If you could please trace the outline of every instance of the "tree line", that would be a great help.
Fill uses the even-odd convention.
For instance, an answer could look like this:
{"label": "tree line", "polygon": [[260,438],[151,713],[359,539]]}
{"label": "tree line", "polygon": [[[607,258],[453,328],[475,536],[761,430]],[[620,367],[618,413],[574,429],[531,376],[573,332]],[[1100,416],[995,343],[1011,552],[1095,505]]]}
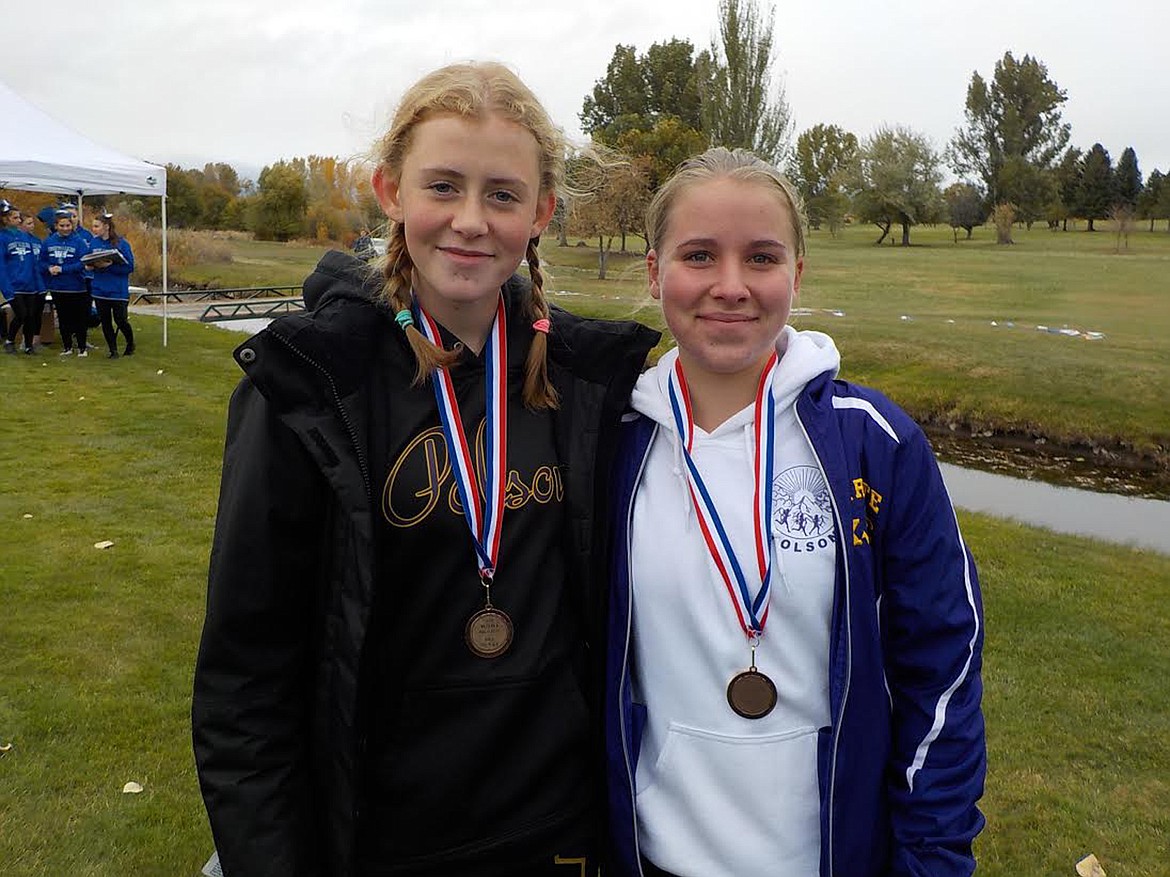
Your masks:
{"label": "tree line", "polygon": [[[863,138],[834,124],[816,124],[795,136],[783,82],[771,77],[775,58],[774,13],[754,0],[719,0],[717,33],[705,49],[675,37],[644,50],[618,43],[604,73],[584,98],[579,117],[608,170],[585,187],[592,195],[560,206],[551,228],[565,244],[569,234],[597,241],[601,274],[616,238],[624,252],[630,234],[645,238],[644,213],[652,193],[682,160],[712,145],[747,148],[785,169],[804,199],[811,228],[835,231],[848,220],[875,224],[882,244],[897,227],[901,244],[909,245],[912,226],[945,222],[967,233],[991,219],[1001,242],[1010,242],[1012,224],[1041,222],[1067,231],[1070,221],[1083,220],[1090,232],[1099,219],[1114,219],[1122,229],[1139,220],[1166,220],[1170,231],[1170,185],[1160,169],[1143,178],[1134,149],[1128,146],[1115,163],[1100,142],[1084,150],[1070,145],[1071,130],[1060,114],[1067,97],[1038,58],[1004,53],[988,80],[975,70],[967,87],[963,124],[941,150],[924,135],[903,125],[883,126]],[[264,168],[255,181],[243,179],[229,163],[209,163],[199,170],[167,165],[168,221],[173,227],[248,231],[261,239],[350,240],[361,227],[375,228],[385,221],[369,184],[369,167],[334,157],[312,155],[279,161]],[[119,206],[145,223],[159,223],[160,200],[127,196],[107,199],[106,207]],[[588,155],[569,156],[570,179],[598,166]],[[960,181],[941,189],[947,166]]]}
{"label": "tree line", "polygon": [[[597,239],[602,264],[616,234],[622,241],[633,231],[645,237],[639,208],[679,161],[711,145],[748,148],[785,169],[805,200],[810,227],[835,231],[847,218],[873,224],[880,230],[879,244],[898,226],[902,244],[909,245],[912,226],[945,222],[966,233],[992,219],[1000,242],[1010,243],[1012,224],[1045,221],[1050,228],[1067,230],[1070,220],[1083,219],[1091,232],[1097,219],[1114,219],[1125,229],[1138,219],[1170,222],[1170,187],[1159,169],[1142,178],[1134,148],[1128,146],[1115,164],[1101,142],[1083,150],[1069,145],[1071,130],[1060,114],[1067,97],[1041,61],[1029,55],[1017,60],[1009,51],[996,63],[990,81],[974,71],[966,95],[963,124],[941,150],[924,135],[902,125],[883,126],[863,138],[832,124],[815,124],[790,141],[792,122],[782,83],[771,83],[774,11],[764,12],[755,0],[720,0],[718,36],[702,51],[680,38],[654,44],[641,54],[631,45],[617,45],[606,71],[584,99],[579,121],[595,142],[628,156],[629,162],[591,199],[566,218],[573,232]],[[960,181],[942,190],[947,166]]]}
{"label": "tree line", "polygon": [[[263,240],[315,239],[321,241],[350,239],[361,227],[372,227],[383,218],[370,185],[368,168],[335,157],[311,155],[276,162],[263,168],[256,181],[242,178],[229,163],[208,163],[201,169],[185,169],[177,165],[167,164],[167,199],[168,225],[179,228],[248,231]],[[107,206],[120,206],[140,220],[155,224],[160,221],[161,202],[157,199],[124,196],[108,199]]]}

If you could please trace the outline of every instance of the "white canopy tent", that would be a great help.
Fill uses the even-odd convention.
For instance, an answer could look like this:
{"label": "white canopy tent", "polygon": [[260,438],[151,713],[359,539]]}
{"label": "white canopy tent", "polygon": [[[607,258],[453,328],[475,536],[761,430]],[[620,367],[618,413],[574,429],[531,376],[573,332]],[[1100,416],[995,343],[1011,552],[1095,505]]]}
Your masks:
{"label": "white canopy tent", "polygon": [[61,194],[77,195],[80,209],[84,196],[104,194],[131,194],[162,198],[162,272],[164,313],[163,344],[167,343],[168,264],[167,257],[166,168],[130,157],[95,143],[26,101],[0,80],[0,188]]}

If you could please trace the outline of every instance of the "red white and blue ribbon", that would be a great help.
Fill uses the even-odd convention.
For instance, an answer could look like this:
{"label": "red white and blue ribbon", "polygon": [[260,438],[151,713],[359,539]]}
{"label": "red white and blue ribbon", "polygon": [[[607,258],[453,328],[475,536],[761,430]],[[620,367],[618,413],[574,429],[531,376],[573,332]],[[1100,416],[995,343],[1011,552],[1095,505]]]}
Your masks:
{"label": "red white and blue ribbon", "polygon": [[695,428],[691,403],[681,361],[677,360],[669,377],[669,395],[677,431],[682,446],[691,496],[706,545],[723,580],[745,634],[753,641],[762,634],[767,621],[771,580],[772,536],[770,527],[775,440],[775,401],[771,391],[772,378],[778,366],[778,356],[773,351],[760,376],[755,402],[754,501],[753,525],[759,586],[753,594],[743,565],[735,553],[719,513],[691,455]]}
{"label": "red white and blue ribbon", "polygon": [[[451,376],[447,368],[438,368],[433,376],[434,390],[452,469],[466,520],[474,542],[480,575],[488,581],[494,577],[499,552],[506,484],[507,363],[506,313],[501,295],[494,321],[483,351],[485,363],[485,417],[487,422],[482,489],[476,474],[471,445],[467,439]],[[435,345],[443,348],[438,326],[416,300],[415,304],[423,334]]]}

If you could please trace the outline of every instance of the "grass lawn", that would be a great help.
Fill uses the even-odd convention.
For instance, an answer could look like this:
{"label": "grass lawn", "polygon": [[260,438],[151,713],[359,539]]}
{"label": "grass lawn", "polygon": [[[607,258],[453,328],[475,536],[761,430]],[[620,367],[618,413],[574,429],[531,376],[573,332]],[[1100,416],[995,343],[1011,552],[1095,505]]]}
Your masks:
{"label": "grass lawn", "polygon": [[[1062,445],[1086,444],[1134,450],[1166,471],[1170,468],[1170,235],[1161,224],[1152,234],[1143,223],[1119,254],[1117,237],[1109,230],[1052,232],[1042,226],[1015,230],[1015,246],[996,246],[991,228],[976,229],[974,239],[955,242],[949,228],[915,228],[911,247],[873,246],[873,227],[848,227],[836,238],[821,230],[810,234],[800,305],[813,313],[793,318],[794,325],[830,332],[843,352],[843,377],[878,386],[921,421],[1046,438]],[[606,281],[596,279],[596,246],[562,248],[546,238],[541,251],[549,269],[551,300],[578,311],[635,318],[662,328],[660,311],[647,292],[640,237],[629,237],[627,254],[612,254]],[[233,241],[234,262],[196,266],[185,278],[222,286],[300,284],[324,249],[319,246]],[[1037,326],[1099,332],[1105,337],[1094,341],[1037,331]]]}
{"label": "grass lawn", "polygon": [[[241,336],[179,319],[170,324],[170,346],[162,351],[160,321],[135,315],[140,354],[120,361],[0,356],[0,371],[8,388],[0,431],[0,466],[14,486],[0,494],[0,519],[8,537],[0,565],[4,608],[0,615],[0,745],[12,746],[0,755],[0,859],[6,875],[195,876],[213,847],[196,783],[188,735],[191,674],[202,618],[207,557],[214,519],[226,401],[238,374],[229,354]],[[1088,851],[1098,854],[1111,877],[1164,876],[1170,855],[1170,710],[1164,678],[1170,663],[1170,616],[1158,609],[1170,601],[1170,559],[965,514],[961,519],[982,572],[987,620],[985,675],[990,767],[985,805],[989,826],[978,843],[982,876],[1066,875]],[[122,794],[128,780],[142,784],[142,794]],[[1100,349],[1070,340],[1081,351]]]}
{"label": "grass lawn", "polygon": [[[955,243],[949,228],[914,228],[911,247],[872,246],[877,234],[873,227],[849,227],[836,239],[824,231],[810,233],[800,302],[812,315],[793,317],[793,325],[831,333],[843,355],[842,377],[879,387],[921,420],[1039,435],[1060,443],[1126,444],[1170,466],[1170,235],[1161,224],[1157,231],[1132,233],[1128,250],[1115,254],[1116,236],[1107,232],[1016,230],[1014,247],[996,246],[993,229],[976,229],[974,240]],[[611,256],[607,281],[596,280],[596,248],[558,248],[547,240],[541,250],[553,267],[551,289],[582,293],[553,299],[570,306],[585,297],[587,309],[622,312],[662,328],[660,312],[646,292],[640,237],[629,239],[630,256]],[[1102,332],[1105,339],[1092,341],[1037,331],[1036,326]]]}

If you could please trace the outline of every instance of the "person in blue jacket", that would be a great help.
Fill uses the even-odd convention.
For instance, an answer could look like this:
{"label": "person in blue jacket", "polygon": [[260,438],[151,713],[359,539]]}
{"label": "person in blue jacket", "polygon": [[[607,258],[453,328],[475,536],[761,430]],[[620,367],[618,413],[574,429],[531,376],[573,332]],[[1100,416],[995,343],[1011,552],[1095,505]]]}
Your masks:
{"label": "person in blue jacket", "polygon": [[987,767],[981,700],[982,607],[977,575],[930,446],[917,424],[880,392],[837,379],[840,356],[830,336],[786,325],[804,271],[804,221],[798,195],[777,170],[747,151],[716,148],[685,162],[654,198],[647,217],[649,286],[677,343],[635,386],[613,481],[613,558],[606,668],[606,729],[612,849],[617,874],[722,877],[775,874],[833,877],[947,877],[974,873],[973,840],[985,823],[977,807]]}
{"label": "person in blue jacket", "polygon": [[93,242],[94,236],[89,229],[86,229],[80,217],[79,210],[76,204],[67,199],[60,202],[57,206],[55,214],[60,211],[65,211],[69,215],[73,222],[74,228],[77,234],[85,240],[87,244],[93,247]]}
{"label": "person in blue jacket", "polygon": [[57,314],[62,346],[61,356],[72,356],[76,340],[78,357],[87,357],[87,333],[91,303],[81,258],[89,252],[90,246],[74,227],[72,218],[67,210],[57,210],[55,231],[43,242],[40,257],[41,272],[44,284],[51,294]]}
{"label": "person in blue jacket", "polygon": [[[0,223],[4,224],[0,236],[0,289],[3,293],[4,303],[11,312],[4,333],[4,353],[16,353],[16,337],[21,328],[25,330],[25,351],[32,350],[33,339],[39,332],[39,315],[43,309],[44,293],[38,261],[40,241],[22,229],[23,219],[21,212],[4,201],[0,201]],[[29,322],[36,322],[36,327],[30,329]],[[38,302],[42,310],[36,310]]]}
{"label": "person in blue jacket", "polygon": [[128,318],[129,292],[129,275],[134,271],[134,258],[129,242],[117,233],[113,214],[104,213],[92,220],[93,252],[102,249],[115,249],[121,253],[123,261],[103,259],[91,264],[93,275],[91,283],[92,296],[98,312],[104,337],[108,347],[108,358],[119,358],[116,335],[119,330],[125,339],[124,355],[131,355],[135,353],[134,334]]}
{"label": "person in blue jacket", "polygon": [[6,200],[0,198],[0,327],[2,327],[6,353],[14,352],[8,344],[9,327],[15,325],[12,306],[13,290],[11,281],[8,275],[6,261],[6,244],[12,234],[14,221],[19,228],[19,212]]}

